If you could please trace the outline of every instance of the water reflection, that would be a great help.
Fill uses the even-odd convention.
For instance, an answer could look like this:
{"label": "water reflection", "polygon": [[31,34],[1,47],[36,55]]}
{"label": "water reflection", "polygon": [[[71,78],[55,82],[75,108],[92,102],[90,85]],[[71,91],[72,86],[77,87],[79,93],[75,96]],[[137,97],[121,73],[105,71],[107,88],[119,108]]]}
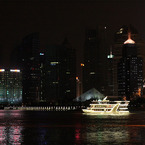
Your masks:
{"label": "water reflection", "polygon": [[0,110],[0,144],[5,145],[17,145],[21,144],[26,145],[50,145],[54,144],[58,145],[66,145],[66,144],[70,145],[93,144],[123,144],[127,145],[134,144],[143,144],[145,141],[145,134],[144,136],[145,128],[145,112],[140,113],[136,113],[123,116],[103,115],[98,116],[94,115],[85,115],[81,113],[59,112],[35,112],[25,111],[27,112],[19,111],[4,111]]}
{"label": "water reflection", "polygon": [[0,114],[0,144],[5,145],[9,144],[14,145],[12,144],[17,145],[21,144],[22,140],[22,130],[23,130],[22,126],[19,126],[19,124],[20,124],[18,119],[17,118],[17,117],[22,115],[22,112],[16,111],[2,111],[1,109]]}

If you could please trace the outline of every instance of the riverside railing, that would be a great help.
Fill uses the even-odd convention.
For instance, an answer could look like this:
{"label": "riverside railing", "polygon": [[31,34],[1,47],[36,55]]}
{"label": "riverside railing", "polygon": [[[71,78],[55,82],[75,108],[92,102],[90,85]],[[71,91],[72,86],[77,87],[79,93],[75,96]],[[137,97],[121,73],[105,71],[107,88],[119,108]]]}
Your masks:
{"label": "riverside railing", "polygon": [[35,106],[37,107],[32,107],[26,106],[28,107],[4,107],[4,110],[22,110],[37,111],[71,111],[80,110],[86,107],[84,106],[51,106],[41,107]]}

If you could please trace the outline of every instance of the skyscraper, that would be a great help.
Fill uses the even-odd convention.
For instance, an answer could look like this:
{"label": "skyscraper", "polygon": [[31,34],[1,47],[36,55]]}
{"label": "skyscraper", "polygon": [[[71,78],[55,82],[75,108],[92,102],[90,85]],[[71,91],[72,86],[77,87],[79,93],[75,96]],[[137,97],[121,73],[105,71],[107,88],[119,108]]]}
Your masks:
{"label": "skyscraper", "polygon": [[33,33],[28,35],[24,38],[23,38],[22,42],[15,50],[13,54],[12,60],[14,66],[18,66],[22,71],[22,75],[23,81],[22,79],[23,91],[23,103],[27,105],[31,105],[38,104],[40,99],[40,65],[39,61],[40,53],[40,46],[39,33]]}
{"label": "skyscraper", "polygon": [[35,104],[39,103],[40,91],[40,72],[39,55],[40,43],[39,39],[39,35],[38,33],[34,33],[25,37],[22,42],[21,46],[23,54],[21,60],[22,64],[23,80],[23,93],[24,103],[29,104]]}
{"label": "skyscraper", "polygon": [[[145,66],[145,41],[142,40],[137,31],[132,25],[123,25],[115,34],[114,44],[112,48],[112,52],[114,56],[113,61],[113,81],[114,91],[112,95],[113,95],[117,96],[118,94],[118,83],[117,76],[118,72],[117,65],[119,61],[122,57],[122,49],[124,41],[126,40],[128,36],[128,32],[131,32],[131,36],[132,38],[135,42],[136,47],[137,51],[137,57],[141,57],[143,60],[143,66]],[[145,79],[145,67],[143,67],[143,79]]]}
{"label": "skyscraper", "polygon": [[128,35],[128,40],[124,42],[124,44],[122,50],[122,57],[119,62],[118,65],[118,95],[121,96],[126,96],[128,100],[129,99],[136,95],[138,92],[138,90],[142,90],[143,84],[143,68],[142,63],[143,65],[142,58],[137,56],[137,49],[135,43],[131,38],[130,33]]}
{"label": "skyscraper", "polygon": [[106,71],[107,78],[106,83],[107,81],[107,91],[106,91],[108,96],[110,96],[114,95],[114,91],[113,78],[113,70],[114,58],[113,60],[114,56],[112,53],[112,46],[110,49],[110,52],[107,56],[107,73]]}
{"label": "skyscraper", "polygon": [[75,50],[71,48],[71,47],[67,39],[65,39],[62,45],[56,46],[49,46],[46,50],[45,54],[44,75],[44,79],[45,77],[43,88],[44,86],[44,91],[43,95],[45,96],[47,102],[52,103],[64,103],[64,102],[68,103],[73,100],[76,96],[76,57]]}
{"label": "skyscraper", "polygon": [[107,28],[102,26],[99,26],[95,29],[87,29],[86,32],[85,44],[84,51],[84,58],[83,77],[83,92],[85,92],[93,88],[95,88],[99,91],[104,94],[106,94],[106,92],[107,80],[106,82],[107,76],[106,74],[107,70],[107,52],[108,46],[106,36],[107,38]]}

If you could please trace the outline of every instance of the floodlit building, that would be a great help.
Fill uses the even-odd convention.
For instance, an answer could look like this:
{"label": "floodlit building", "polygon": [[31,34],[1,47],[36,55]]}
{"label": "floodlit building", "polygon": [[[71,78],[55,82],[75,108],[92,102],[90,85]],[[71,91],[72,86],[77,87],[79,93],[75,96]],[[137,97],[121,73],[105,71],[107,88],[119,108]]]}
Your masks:
{"label": "floodlit building", "polygon": [[0,69],[0,104],[9,105],[21,105],[22,103],[22,72],[18,69]]}
{"label": "floodlit building", "polygon": [[[142,58],[137,56],[137,50],[135,42],[131,39],[131,35],[129,32],[128,36],[128,40],[125,41],[122,50],[122,57],[119,62],[118,65],[118,95],[121,96],[126,96],[128,100],[136,95],[138,95],[138,91],[141,90],[142,90],[143,84],[143,62]],[[141,92],[140,95],[141,97]]]}

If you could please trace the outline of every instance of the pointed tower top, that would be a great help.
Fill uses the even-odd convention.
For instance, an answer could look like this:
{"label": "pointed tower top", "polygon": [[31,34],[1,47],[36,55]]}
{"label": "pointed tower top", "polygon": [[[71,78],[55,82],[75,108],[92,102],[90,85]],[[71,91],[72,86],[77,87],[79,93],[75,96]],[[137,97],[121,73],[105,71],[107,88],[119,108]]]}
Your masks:
{"label": "pointed tower top", "polygon": [[135,44],[135,40],[134,42],[131,38],[131,32],[128,32],[128,40],[125,41],[124,44]]}

